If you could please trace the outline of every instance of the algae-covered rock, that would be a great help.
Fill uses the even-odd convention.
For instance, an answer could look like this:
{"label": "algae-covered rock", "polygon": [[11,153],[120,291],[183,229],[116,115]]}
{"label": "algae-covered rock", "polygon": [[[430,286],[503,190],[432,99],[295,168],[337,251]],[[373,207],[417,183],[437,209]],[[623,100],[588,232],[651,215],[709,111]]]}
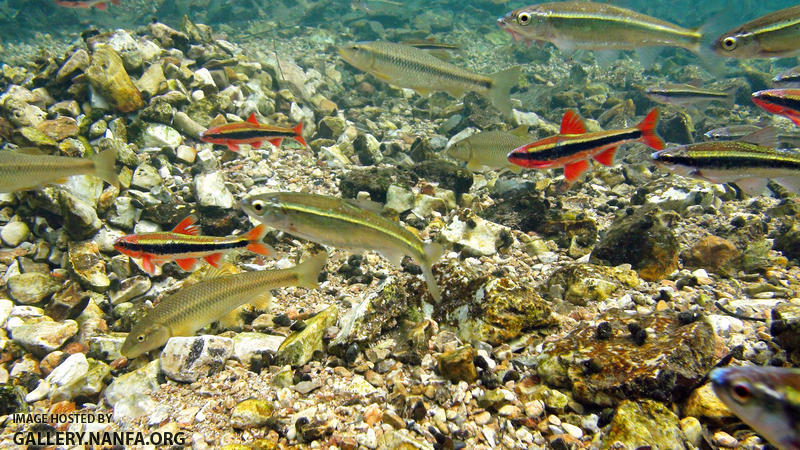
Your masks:
{"label": "algae-covered rock", "polygon": [[11,276],[8,280],[7,285],[9,294],[18,304],[32,304],[40,302],[44,300],[59,290],[62,283],[48,273],[30,272]]}
{"label": "algae-covered rock", "polygon": [[127,113],[135,111],[145,106],[140,92],[134,85],[125,69],[122,60],[115,50],[109,46],[103,45],[97,47],[91,59],[91,63],[85,72],[92,87],[110,103],[118,112]]}
{"label": "algae-covered rock", "polygon": [[315,351],[319,351],[323,350],[323,343],[322,339],[324,331],[329,327],[335,325],[337,320],[338,308],[333,304],[313,317],[305,321],[305,328],[288,336],[281,345],[275,355],[275,359],[278,364],[286,364],[294,366],[302,365],[310,361]]}
{"label": "algae-covered rock", "polygon": [[774,241],[774,249],[782,252],[785,257],[792,259],[800,259],[800,226],[797,222],[791,221],[790,226],[777,235]]}
{"label": "algae-covered rock", "polygon": [[641,281],[636,272],[623,266],[611,267],[585,263],[564,266],[553,272],[547,284],[552,293],[552,287],[560,286],[563,292],[563,299],[577,305],[586,306],[589,302],[605,300],[621,287],[635,288],[640,285]]}
{"label": "algae-covered rock", "polygon": [[[687,389],[703,377],[716,361],[715,356],[716,337],[712,325],[705,319],[683,325],[674,314],[655,314],[645,317],[630,317],[618,311],[612,311],[599,317],[593,323],[583,322],[567,335],[555,341],[545,343],[541,354],[536,357],[537,372],[544,382],[555,387],[571,388],[573,396],[579,402],[604,406],[614,405],[625,399],[650,398],[671,402],[688,394]],[[598,339],[598,323],[607,321],[611,328],[608,338]]]}
{"label": "algae-covered rock", "polygon": [[370,194],[371,200],[382,203],[386,202],[386,197],[389,186],[393,185],[404,186],[412,186],[417,182],[417,177],[397,167],[383,167],[379,168],[354,169],[342,175],[339,187],[344,198],[355,198],[358,192],[364,191]]}
{"label": "algae-covered rock", "polygon": [[741,253],[732,242],[717,236],[707,236],[702,238],[691,248],[682,253],[682,258],[686,267],[696,267],[719,273],[727,273],[735,264]]}
{"label": "algae-covered rock", "polygon": [[465,210],[454,216],[452,220],[442,232],[441,236],[445,241],[458,246],[469,256],[490,256],[497,252],[498,247],[508,246],[512,238],[510,231],[507,227],[486,220],[476,215],[469,210]]}
{"label": "algae-covered rock", "polygon": [[455,383],[462,381],[471,382],[477,379],[477,370],[473,361],[478,353],[469,344],[451,351],[444,352],[439,356],[438,367],[440,374],[445,378]]}
{"label": "algae-covered rock", "polygon": [[644,447],[662,450],[676,450],[685,448],[684,439],[677,416],[663,404],[650,400],[633,401],[625,400],[620,404],[608,429],[599,439],[599,445],[600,449],[619,448],[625,448],[634,449]]}
{"label": "algae-covered rock", "polygon": [[73,243],[69,243],[68,259],[70,267],[81,283],[83,285],[97,292],[105,292],[110,287],[110,281],[106,273],[105,261],[99,253],[99,249],[97,244],[93,242]]}
{"label": "algae-covered rock", "polygon": [[638,272],[640,277],[648,281],[659,281],[678,269],[679,242],[670,224],[680,218],[675,213],[659,211],[656,207],[641,207],[631,214],[618,217],[607,231],[605,237],[598,242],[591,254],[590,262],[598,264],[618,265],[628,263]]}
{"label": "algae-covered rock", "polygon": [[104,396],[108,404],[114,407],[119,401],[137,394],[142,395],[149,395],[159,388],[158,376],[160,369],[160,363],[159,359],[155,359],[146,365],[137,369],[121,375],[115,378],[113,382],[108,386],[104,392]]}
{"label": "algae-covered rock", "polygon": [[266,400],[258,399],[247,399],[237,404],[233,409],[231,413],[231,424],[234,428],[241,429],[253,428],[262,426],[266,424],[272,415],[273,411],[273,407],[272,403]]}

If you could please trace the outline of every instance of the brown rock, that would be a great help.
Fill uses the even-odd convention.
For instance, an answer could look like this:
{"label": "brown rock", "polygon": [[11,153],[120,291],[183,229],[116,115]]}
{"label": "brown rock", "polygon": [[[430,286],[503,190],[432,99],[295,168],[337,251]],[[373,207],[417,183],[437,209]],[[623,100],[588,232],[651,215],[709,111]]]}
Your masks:
{"label": "brown rock", "polygon": [[683,252],[682,256],[685,267],[696,267],[719,273],[732,265],[741,254],[732,242],[717,236],[706,236],[698,241],[693,247]]}
{"label": "brown rock", "polygon": [[117,110],[124,113],[133,112],[143,107],[144,103],[140,92],[133,83],[125,70],[122,59],[112,48],[106,45],[98,47],[92,56],[91,65],[86,69],[86,74],[92,87],[97,91]]}
{"label": "brown rock", "polygon": [[56,141],[60,141],[70,137],[74,137],[78,136],[80,132],[76,120],[70,117],[61,116],[54,120],[45,120],[37,126],[37,129],[49,137]]}
{"label": "brown rock", "polygon": [[477,371],[473,362],[477,353],[471,346],[467,345],[456,349],[452,351],[445,352],[440,355],[438,366],[440,374],[454,383],[461,381],[473,382],[477,377]]}

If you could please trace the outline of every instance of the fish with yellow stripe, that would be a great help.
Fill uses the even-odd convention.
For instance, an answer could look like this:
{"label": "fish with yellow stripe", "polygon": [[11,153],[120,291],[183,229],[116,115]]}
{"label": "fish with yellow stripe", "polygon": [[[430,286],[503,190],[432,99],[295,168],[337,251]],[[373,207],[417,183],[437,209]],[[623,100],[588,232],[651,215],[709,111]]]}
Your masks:
{"label": "fish with yellow stripe", "polygon": [[68,177],[79,175],[90,175],[100,178],[117,187],[119,183],[118,177],[115,171],[116,154],[115,150],[107,150],[101,153],[84,158],[39,154],[39,150],[34,148],[27,148],[14,151],[0,151],[0,191],[5,193],[30,189],[44,184],[65,182]]}
{"label": "fish with yellow stripe", "polygon": [[269,255],[274,254],[274,250],[268,245],[261,242],[267,231],[264,225],[257,226],[248,232],[236,236],[228,237],[204,236],[200,235],[200,229],[196,224],[197,216],[191,215],[183,219],[171,232],[152,232],[126,235],[116,240],[113,247],[118,251],[133,258],[140,259],[143,270],[152,276],[155,272],[155,266],[159,266],[168,262],[174,261],[183,269],[188,271],[193,269],[198,259],[202,258],[213,266],[217,267],[223,254],[235,249],[245,249],[261,255]]}
{"label": "fish with yellow stripe", "polygon": [[664,142],[655,132],[658,116],[658,110],[654,108],[636,127],[623,129],[592,132],[587,132],[585,126],[576,112],[569,110],[563,115],[560,134],[542,139],[511,151],[508,155],[508,161],[521,167],[540,169],[564,167],[564,177],[570,182],[574,182],[589,167],[588,160],[592,159],[608,167],[613,164],[614,155],[619,145],[631,142],[640,142],[657,150],[664,149]]}
{"label": "fish with yellow stripe", "polygon": [[259,123],[253,112],[246,121],[227,124],[205,130],[200,135],[201,141],[228,146],[231,151],[238,152],[240,144],[248,144],[258,149],[266,141],[277,147],[281,145],[283,139],[288,138],[293,139],[302,145],[307,146],[302,134],[303,123],[301,122],[293,128],[288,128]]}

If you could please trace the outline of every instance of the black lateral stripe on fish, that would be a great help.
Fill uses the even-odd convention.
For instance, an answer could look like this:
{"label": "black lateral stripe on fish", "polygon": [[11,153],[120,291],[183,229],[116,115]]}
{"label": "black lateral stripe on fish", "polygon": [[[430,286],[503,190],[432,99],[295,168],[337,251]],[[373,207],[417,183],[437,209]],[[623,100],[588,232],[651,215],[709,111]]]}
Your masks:
{"label": "black lateral stripe on fish", "polygon": [[282,132],[274,130],[266,130],[251,129],[247,130],[242,130],[224,131],[205,134],[206,137],[217,139],[221,138],[224,139],[247,139],[264,138],[264,140],[278,137],[289,138],[295,135],[293,132]]}
{"label": "black lateral stripe on fish", "polygon": [[120,247],[133,249],[135,248],[145,252],[156,254],[175,254],[197,252],[207,252],[220,251],[241,248],[245,248],[250,245],[250,241],[246,239],[242,239],[236,242],[203,243],[199,242],[184,242],[180,243],[174,242],[152,243],[131,243],[123,241],[119,243]]}
{"label": "black lateral stripe on fish", "polygon": [[540,160],[552,160],[567,157],[574,154],[590,150],[595,148],[612,144],[621,140],[639,140],[642,136],[642,132],[637,129],[626,130],[614,134],[598,137],[594,137],[583,140],[579,139],[573,140],[565,144],[558,142],[549,145],[534,152],[520,152],[515,155],[521,159]]}

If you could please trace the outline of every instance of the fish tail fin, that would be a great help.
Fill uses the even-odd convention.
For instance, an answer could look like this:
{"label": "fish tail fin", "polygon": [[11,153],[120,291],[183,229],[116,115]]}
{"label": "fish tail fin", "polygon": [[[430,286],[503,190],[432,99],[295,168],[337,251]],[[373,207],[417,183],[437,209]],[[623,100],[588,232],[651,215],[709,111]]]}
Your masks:
{"label": "fish tail fin", "polygon": [[641,122],[635,127],[642,132],[641,142],[656,150],[660,150],[664,148],[664,142],[656,133],[656,126],[658,121],[659,113],[657,108],[653,108]]}
{"label": "fish tail fin", "polygon": [[297,286],[309,289],[314,289],[318,287],[318,277],[327,262],[327,254],[324,250],[308,258],[302,263],[296,266],[298,277],[298,281]]}
{"label": "fish tail fin", "polygon": [[294,140],[296,141],[305,147],[307,145],[302,135],[303,123],[301,120],[293,129],[295,133]]}
{"label": "fish tail fin", "polygon": [[115,169],[116,157],[116,153],[113,149],[109,149],[91,157],[91,159],[94,163],[95,167],[95,175],[100,178],[106,181],[110,184],[118,188],[119,186],[119,180]]}
{"label": "fish tail fin", "polygon": [[261,242],[266,234],[267,230],[266,225],[262,224],[255,227],[244,235],[250,242],[246,247],[246,249],[255,253],[267,256],[275,253],[274,249],[265,243]]}
{"label": "fish tail fin", "polygon": [[433,242],[424,245],[425,260],[420,264],[430,294],[436,303],[441,302],[441,292],[432,271],[432,266],[442,255],[444,250],[441,244]]}
{"label": "fish tail fin", "polygon": [[510,91],[519,81],[521,70],[520,66],[515,66],[493,74],[489,76],[492,80],[492,86],[488,94],[489,99],[495,107],[507,117],[511,117],[512,113],[512,108],[510,100]]}

